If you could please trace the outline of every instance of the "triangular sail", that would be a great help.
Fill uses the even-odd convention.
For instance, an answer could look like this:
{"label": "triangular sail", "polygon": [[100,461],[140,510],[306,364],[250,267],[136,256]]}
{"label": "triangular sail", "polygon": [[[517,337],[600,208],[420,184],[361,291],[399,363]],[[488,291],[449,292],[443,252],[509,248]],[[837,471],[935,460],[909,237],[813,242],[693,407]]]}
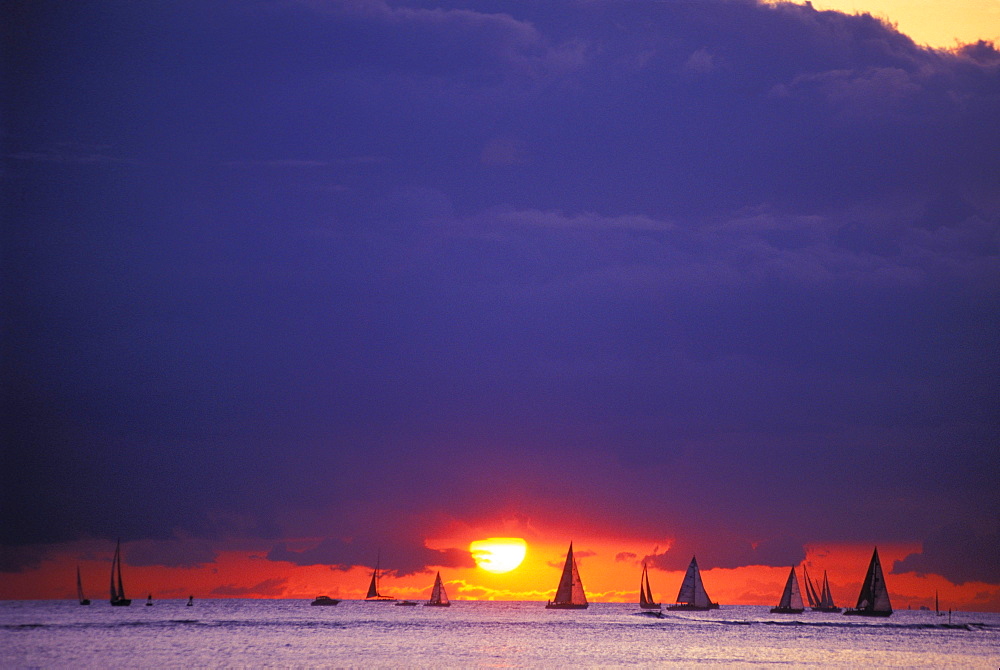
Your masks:
{"label": "triangular sail", "polygon": [[566,560],[559,584],[554,598],[552,602],[556,604],[587,605],[587,601],[574,557],[571,543],[568,551]]}
{"label": "triangular sail", "polygon": [[378,582],[379,567],[378,562],[372,574],[371,580],[366,598],[369,599],[382,598],[381,594],[379,594],[377,582]]}
{"label": "triangular sail", "polygon": [[123,594],[119,593],[116,587],[116,568],[118,564],[120,551],[120,541],[116,548],[111,568],[110,583],[110,601],[114,602],[123,597]]}
{"label": "triangular sail", "polygon": [[640,606],[647,609],[658,608],[660,607],[659,603],[656,603],[653,599],[649,583],[647,568],[644,562],[643,567],[640,585],[639,595],[640,597]]}
{"label": "triangular sail", "polygon": [[794,609],[803,610],[803,603],[795,570],[793,566],[791,569],[780,601],[778,607],[785,609]]}
{"label": "triangular sail", "polygon": [[79,566],[77,566],[77,586],[78,598],[79,602],[83,603],[86,599],[83,592],[81,576]]}
{"label": "triangular sail", "polygon": [[833,600],[832,593],[830,589],[827,573],[824,570],[824,574],[822,590],[819,607],[831,609],[836,607]]}
{"label": "triangular sail", "polygon": [[691,605],[698,607],[708,607],[711,602],[703,585],[699,569],[696,560],[694,556],[687,570],[677,597],[677,603]]}
{"label": "triangular sail", "polygon": [[891,605],[878,554],[876,548],[873,553],[871,561],[856,606],[857,610],[873,612],[892,612]]}
{"label": "triangular sail", "polygon": [[126,598],[122,580],[122,575],[121,570],[122,562],[120,552],[118,553],[117,568],[117,589],[118,595],[121,600]]}
{"label": "triangular sail", "polygon": [[815,588],[810,579],[805,565],[803,565],[803,569],[806,595],[808,603],[810,607],[821,607],[822,598],[817,593]]}
{"label": "triangular sail", "polygon": [[436,605],[448,605],[450,602],[447,595],[439,573],[438,571],[435,581],[429,603]]}

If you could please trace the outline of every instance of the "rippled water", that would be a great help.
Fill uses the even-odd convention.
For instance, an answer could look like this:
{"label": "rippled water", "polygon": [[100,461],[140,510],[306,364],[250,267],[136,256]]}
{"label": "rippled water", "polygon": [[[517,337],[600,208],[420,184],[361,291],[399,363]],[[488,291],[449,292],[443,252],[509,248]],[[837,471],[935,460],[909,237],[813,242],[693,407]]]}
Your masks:
{"label": "rippled water", "polygon": [[335,607],[313,607],[301,600],[199,600],[190,608],[182,601],[160,601],[150,608],[138,600],[129,608],[113,608],[101,600],[86,608],[71,601],[9,601],[0,603],[0,665],[4,667],[132,667],[233,666],[496,667],[666,665],[710,667],[768,666],[823,667],[935,667],[1000,668],[1000,614],[955,613],[950,621],[931,612],[901,611],[886,619],[870,620],[833,614],[771,615],[766,607],[727,607],[704,613],[663,613],[663,618],[643,616],[633,604],[594,603],[585,611],[553,611],[536,602],[453,602],[452,608],[396,607],[391,604],[345,601]]}

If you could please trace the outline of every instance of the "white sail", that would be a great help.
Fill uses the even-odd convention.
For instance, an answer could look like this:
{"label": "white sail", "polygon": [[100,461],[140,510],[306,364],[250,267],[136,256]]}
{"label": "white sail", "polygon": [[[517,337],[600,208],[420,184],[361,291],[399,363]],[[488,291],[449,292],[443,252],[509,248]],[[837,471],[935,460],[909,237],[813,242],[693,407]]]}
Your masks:
{"label": "white sail", "polygon": [[872,610],[879,612],[892,611],[892,609],[886,584],[876,549],[873,555],[873,568],[871,576],[871,591],[873,595],[873,603]]}
{"label": "white sail", "polygon": [[683,580],[677,599],[677,603],[691,605],[700,608],[708,608],[712,603],[705,590],[695,556],[693,557]]}
{"label": "white sail", "polygon": [[854,609],[848,609],[843,613],[847,615],[889,616],[893,613],[886,584],[876,548],[873,552],[872,558]]}
{"label": "white sail", "polygon": [[801,595],[797,578],[794,567],[791,569],[778,606],[779,609],[796,609],[800,610],[804,609],[803,601]]}

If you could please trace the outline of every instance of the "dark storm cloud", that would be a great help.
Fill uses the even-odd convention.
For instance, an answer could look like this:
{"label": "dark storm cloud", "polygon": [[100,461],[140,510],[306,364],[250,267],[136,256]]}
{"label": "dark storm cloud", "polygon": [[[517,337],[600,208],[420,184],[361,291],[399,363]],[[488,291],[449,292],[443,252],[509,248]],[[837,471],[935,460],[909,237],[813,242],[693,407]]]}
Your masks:
{"label": "dark storm cloud", "polygon": [[[890,570],[894,574],[911,573],[941,575],[957,585],[975,581],[990,584],[1000,583],[1000,537],[997,532],[980,533],[962,524],[953,524],[943,528],[924,540],[922,551],[895,562]],[[962,559],[956,561],[956,555]]]}
{"label": "dark storm cloud", "polygon": [[379,549],[373,557],[371,546],[359,546],[354,543],[331,538],[326,538],[314,547],[299,551],[289,550],[286,544],[279,543],[267,555],[268,560],[283,561],[299,565],[328,565],[340,570],[349,570],[352,566],[363,565],[374,567],[376,561],[383,555],[385,560],[379,562],[382,570],[403,576],[426,571],[427,566],[456,567],[474,567],[475,564],[467,550],[454,549],[436,550],[421,548],[412,543],[399,543]]}
{"label": "dark storm cloud", "polygon": [[207,540],[173,539],[171,540],[142,540],[130,543],[123,549],[126,565],[135,566],[195,567],[212,563],[217,555]]}
{"label": "dark storm cloud", "polygon": [[[453,517],[471,521],[521,515],[617,530],[626,515],[635,533],[674,540],[671,551],[650,559],[676,570],[696,552],[705,567],[794,564],[808,541],[916,541],[959,514],[948,501],[965,499],[974,516],[994,516],[1000,254],[1000,53],[983,43],[948,52],[926,50],[872,17],[745,2],[385,3],[9,4],[12,109],[5,133],[4,198],[15,224],[4,228],[4,410],[10,438],[3,484],[3,544],[47,543],[87,536],[169,541],[179,528],[197,538],[257,537],[276,561],[369,566],[381,546],[389,568],[408,573],[469,558],[426,549],[422,540]],[[289,550],[284,537],[331,537],[310,550]],[[637,510],[618,493],[655,490]],[[942,569],[930,548],[913,569]]]}

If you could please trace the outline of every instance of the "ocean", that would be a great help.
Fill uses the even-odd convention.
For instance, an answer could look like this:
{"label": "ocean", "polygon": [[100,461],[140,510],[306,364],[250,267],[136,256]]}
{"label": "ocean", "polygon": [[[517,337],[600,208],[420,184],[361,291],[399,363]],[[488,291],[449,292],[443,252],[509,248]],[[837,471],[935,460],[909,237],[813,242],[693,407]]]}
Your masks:
{"label": "ocean", "polygon": [[772,615],[766,606],[725,606],[709,612],[663,612],[662,619],[643,615],[636,604],[593,602],[588,610],[548,610],[539,602],[453,601],[451,608],[407,607],[347,600],[334,607],[312,607],[306,600],[262,600],[240,599],[198,600],[189,608],[184,600],[162,600],[149,607],[137,598],[131,607],[112,607],[104,600],[82,607],[74,601],[7,601],[0,603],[0,668],[322,667],[480,667],[487,668],[619,666],[726,668],[753,667],[856,668],[1000,668],[1000,613],[958,612],[940,617],[928,611],[898,611],[886,620],[828,614]]}

